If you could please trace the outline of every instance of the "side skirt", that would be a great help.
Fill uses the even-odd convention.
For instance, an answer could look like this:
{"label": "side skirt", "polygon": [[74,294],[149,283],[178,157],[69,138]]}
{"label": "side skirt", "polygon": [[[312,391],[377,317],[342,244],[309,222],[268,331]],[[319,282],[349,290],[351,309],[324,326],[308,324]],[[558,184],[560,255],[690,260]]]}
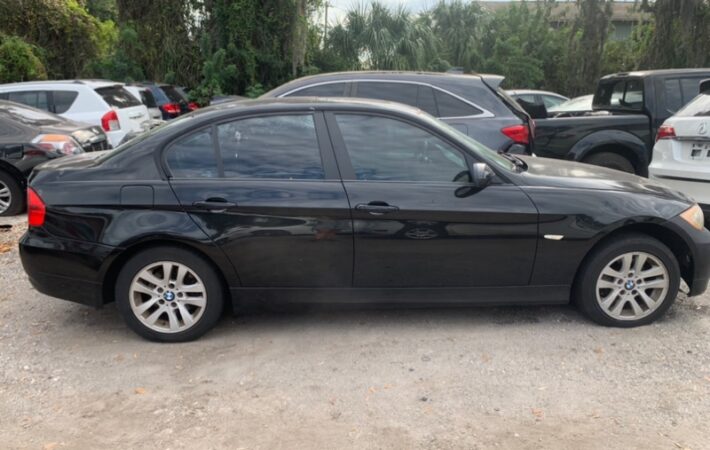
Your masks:
{"label": "side skirt", "polygon": [[242,287],[230,289],[234,308],[248,304],[309,303],[342,304],[389,304],[443,306],[470,305],[485,305],[489,306],[534,304],[545,305],[570,303],[570,285],[557,286],[476,287],[440,288],[419,287],[415,288],[293,288],[289,287],[263,288]]}

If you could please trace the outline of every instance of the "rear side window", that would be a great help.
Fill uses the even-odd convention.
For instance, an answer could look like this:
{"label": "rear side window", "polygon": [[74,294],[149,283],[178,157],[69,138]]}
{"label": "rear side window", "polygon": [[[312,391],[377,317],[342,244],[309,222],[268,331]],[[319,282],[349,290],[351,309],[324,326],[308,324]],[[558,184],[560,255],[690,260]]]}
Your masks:
{"label": "rear side window", "polygon": [[78,96],[78,92],[74,91],[53,91],[53,95],[54,111],[57,114],[61,114],[69,110],[72,105]]}
{"label": "rear side window", "polygon": [[355,96],[362,98],[369,98],[397,102],[417,107],[418,86],[414,84],[404,83],[378,82],[358,82]]}
{"label": "rear side window", "polygon": [[199,178],[216,178],[219,176],[218,165],[212,138],[212,127],[205,129],[180,138],[174,143],[170,147],[167,151],[167,163],[173,177],[194,179]]}
{"label": "rear side window", "polygon": [[479,115],[483,113],[483,111],[451,95],[435,89],[435,96],[439,113],[439,117],[445,118],[450,117],[462,117]]}
{"label": "rear side window", "polygon": [[224,176],[228,178],[302,179],[325,179],[315,128],[313,115],[276,115],[242,119],[218,125],[217,130],[219,149],[224,169]]}
{"label": "rear side window", "polygon": [[341,97],[345,96],[346,83],[329,83],[320,85],[308,87],[287,95],[290,96],[303,96],[326,97]]}
{"label": "rear side window", "polygon": [[9,92],[8,100],[24,104],[29,106],[47,111],[49,111],[48,91],[24,91],[20,92]]}
{"label": "rear side window", "polygon": [[702,94],[689,103],[678,112],[675,116],[682,117],[710,117],[710,95],[706,94]]}
{"label": "rear side window", "polygon": [[119,108],[125,108],[129,107],[140,106],[141,104],[137,98],[132,95],[125,89],[121,86],[118,85],[114,86],[109,86],[95,89],[96,92],[111,106]]}

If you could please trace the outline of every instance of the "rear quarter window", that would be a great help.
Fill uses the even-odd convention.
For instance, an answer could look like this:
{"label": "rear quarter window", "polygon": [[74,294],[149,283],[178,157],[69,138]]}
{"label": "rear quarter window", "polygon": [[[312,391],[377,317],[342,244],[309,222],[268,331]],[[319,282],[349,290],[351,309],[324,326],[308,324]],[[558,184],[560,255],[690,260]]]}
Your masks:
{"label": "rear quarter window", "polygon": [[121,86],[110,86],[94,89],[109,105],[120,109],[123,108],[139,106],[141,105],[140,101],[137,99]]}
{"label": "rear quarter window", "polygon": [[435,97],[439,113],[439,117],[445,118],[450,117],[459,117],[474,116],[482,114],[483,111],[443,91],[435,90]]}
{"label": "rear quarter window", "polygon": [[54,111],[56,114],[60,114],[64,113],[69,110],[75,101],[78,96],[78,92],[74,91],[53,91],[53,97]]}

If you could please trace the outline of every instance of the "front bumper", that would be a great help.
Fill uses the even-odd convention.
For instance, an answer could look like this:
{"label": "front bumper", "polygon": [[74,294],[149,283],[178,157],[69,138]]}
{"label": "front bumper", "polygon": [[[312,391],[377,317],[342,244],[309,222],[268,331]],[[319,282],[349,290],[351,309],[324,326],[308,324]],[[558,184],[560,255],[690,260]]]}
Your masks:
{"label": "front bumper", "polygon": [[41,232],[29,231],[22,238],[19,245],[21,261],[33,287],[42,293],[54,297],[90,306],[101,307],[104,303],[102,276],[102,268],[111,257],[115,249],[105,245],[62,239],[45,235]]}
{"label": "front bumper", "polygon": [[696,296],[701,294],[706,291],[710,278],[710,231],[706,228],[702,230],[695,229],[678,216],[665,223],[669,228],[676,233],[684,240],[690,251],[690,257],[692,261],[692,270],[688,273],[684,277],[690,289],[688,296]]}

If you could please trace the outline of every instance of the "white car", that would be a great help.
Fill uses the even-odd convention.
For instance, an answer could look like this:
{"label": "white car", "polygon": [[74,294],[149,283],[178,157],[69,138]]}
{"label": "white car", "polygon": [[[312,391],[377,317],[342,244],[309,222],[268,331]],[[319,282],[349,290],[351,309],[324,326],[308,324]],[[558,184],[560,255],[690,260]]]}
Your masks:
{"label": "white car", "polygon": [[102,80],[65,80],[61,81],[47,81],[25,82],[0,85],[0,99],[13,101],[55,113],[72,120],[102,127],[111,145],[115,147],[128,138],[141,133],[150,127],[150,118],[148,109],[119,83]]}
{"label": "white car", "polygon": [[162,113],[157,104],[152,92],[146,87],[139,85],[126,84],[128,85],[124,85],[125,89],[129,91],[132,95],[143,103],[148,109],[151,119],[158,121],[162,121]]}
{"label": "white car", "polygon": [[710,90],[702,93],[671,117],[664,122],[657,132],[656,143],[653,150],[652,162],[649,167],[650,178],[655,179],[694,198],[701,206],[706,216],[706,224],[710,224],[710,175]]}

